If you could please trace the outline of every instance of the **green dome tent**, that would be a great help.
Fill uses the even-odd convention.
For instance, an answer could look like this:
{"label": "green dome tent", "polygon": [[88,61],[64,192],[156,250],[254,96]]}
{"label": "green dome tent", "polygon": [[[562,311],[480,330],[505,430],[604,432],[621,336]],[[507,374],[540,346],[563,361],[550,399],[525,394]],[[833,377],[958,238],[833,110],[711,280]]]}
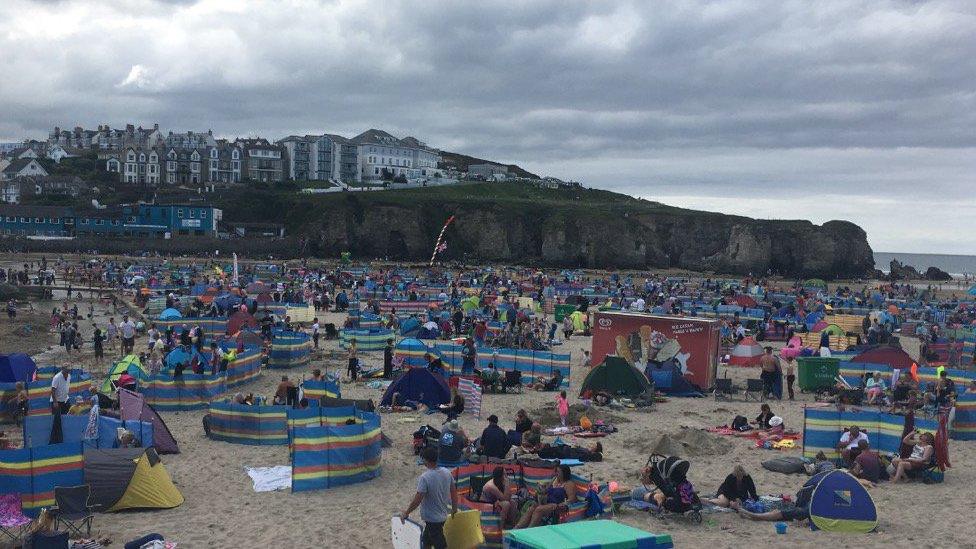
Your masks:
{"label": "green dome tent", "polygon": [[580,395],[588,391],[594,392],[605,391],[614,395],[638,396],[653,391],[653,387],[643,373],[632,366],[624,359],[618,356],[608,355],[602,363],[594,367],[587,375],[582,384]]}
{"label": "green dome tent", "polygon": [[822,330],[822,332],[826,332],[830,335],[839,336],[846,336],[846,332],[842,328],[836,324],[831,324]]}

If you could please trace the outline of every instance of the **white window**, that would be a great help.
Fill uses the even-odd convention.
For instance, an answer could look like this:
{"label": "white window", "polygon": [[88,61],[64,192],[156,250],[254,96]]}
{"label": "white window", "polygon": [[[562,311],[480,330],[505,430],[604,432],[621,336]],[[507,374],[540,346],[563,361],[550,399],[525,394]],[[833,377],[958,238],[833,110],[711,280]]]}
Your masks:
{"label": "white window", "polygon": [[207,216],[207,212],[206,210],[202,210],[200,213],[200,217],[202,218],[206,218]]}
{"label": "white window", "polygon": [[83,218],[80,222],[81,225],[87,225],[89,224],[89,220],[87,218]]}
{"label": "white window", "polygon": [[184,217],[184,213],[182,208],[178,210],[177,214],[178,218],[182,219]]}
{"label": "white window", "polygon": [[190,209],[189,212],[190,219],[191,218],[195,218],[196,216],[196,212],[194,209]]}

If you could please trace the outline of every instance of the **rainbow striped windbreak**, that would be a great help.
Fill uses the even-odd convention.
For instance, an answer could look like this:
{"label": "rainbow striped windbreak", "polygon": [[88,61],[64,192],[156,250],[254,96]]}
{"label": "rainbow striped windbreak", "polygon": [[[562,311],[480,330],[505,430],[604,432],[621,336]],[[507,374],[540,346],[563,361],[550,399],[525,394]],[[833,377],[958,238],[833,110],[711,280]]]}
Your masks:
{"label": "rainbow striped windbreak", "polygon": [[[51,413],[51,383],[50,379],[28,382],[26,386],[28,394],[28,415],[42,415]],[[69,387],[69,402],[73,402],[76,396],[81,396],[86,400],[90,397],[91,375],[78,369],[72,369]],[[0,420],[10,413],[7,404],[16,396],[16,383],[0,383],[0,407]]]}
{"label": "rainbow striped windbreak", "polygon": [[[855,424],[868,436],[871,449],[880,452],[898,452],[900,448],[905,418],[904,416],[873,411],[840,411],[834,408],[827,409],[807,408],[804,413],[803,452],[804,457],[813,459],[820,450],[830,459],[839,461],[841,457],[836,448],[845,429]],[[915,427],[922,431],[935,432],[938,426],[937,421],[915,417]]]}
{"label": "rainbow striped windbreak", "polygon": [[350,425],[326,425],[315,427],[297,427],[293,430],[292,463],[292,491],[296,492],[329,488],[366,481],[378,477],[381,473],[381,432],[379,415],[370,412],[354,411],[357,423]]}
{"label": "rainbow striped windbreak", "polygon": [[52,506],[54,502],[54,488],[60,486],[76,486],[83,483],[83,444],[79,442],[69,442],[59,444],[12,450],[0,450],[0,493],[18,493],[21,497],[23,512],[28,515],[36,517],[42,508]]}
{"label": "rainbow striped windbreak", "polygon": [[388,339],[395,339],[396,336],[393,330],[385,329],[359,330],[353,329],[344,329],[340,331],[340,348],[347,349],[352,339],[356,340],[358,350],[366,352],[371,351],[380,351],[384,349]]}
{"label": "rainbow striped windbreak", "polygon": [[303,332],[285,331],[278,331],[274,334],[267,366],[271,368],[291,368],[309,364],[312,347],[311,336]]}
{"label": "rainbow striped windbreak", "polygon": [[285,445],[290,443],[296,429],[312,427],[345,425],[348,420],[361,422],[362,418],[353,406],[324,407],[311,407],[304,409],[294,409],[281,405],[259,406],[242,405],[227,401],[210,403],[209,414],[209,438],[234,443],[252,445]]}
{"label": "rainbow striped windbreak", "polygon": [[310,401],[319,401],[322,397],[341,398],[341,391],[340,386],[337,382],[331,381],[321,381],[305,380],[302,384],[302,388],[305,398]]}
{"label": "rainbow striped windbreak", "polygon": [[[492,504],[469,500],[472,493],[472,479],[479,478],[483,481],[490,478],[494,468],[501,464],[472,464],[454,468],[452,472],[455,479],[459,498],[459,509],[478,509],[481,513],[481,521],[485,542],[481,547],[497,548],[502,546],[503,531],[501,525],[501,518],[494,508]],[[517,464],[503,464],[509,480],[520,486],[524,486],[532,496],[545,489],[554,476],[554,468],[524,466]],[[574,474],[573,478],[577,488],[577,501],[568,506],[568,511],[560,514],[559,523],[578,521],[584,518],[587,506],[585,497],[589,487],[588,481]],[[608,495],[603,502],[605,506],[610,504]]]}
{"label": "rainbow striped windbreak", "polygon": [[146,401],[160,411],[174,411],[198,409],[205,407],[213,400],[221,397],[231,388],[261,376],[261,356],[258,347],[245,348],[229,366],[227,372],[215,374],[196,374],[185,371],[180,379],[174,379],[171,374],[161,373],[150,377],[148,381],[137,388],[144,394]]}

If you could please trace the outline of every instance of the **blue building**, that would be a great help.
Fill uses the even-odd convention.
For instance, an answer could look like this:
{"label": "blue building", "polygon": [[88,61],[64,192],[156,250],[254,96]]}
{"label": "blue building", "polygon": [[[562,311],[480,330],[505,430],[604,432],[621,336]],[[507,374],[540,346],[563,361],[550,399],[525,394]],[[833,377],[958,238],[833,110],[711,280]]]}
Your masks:
{"label": "blue building", "polygon": [[73,216],[68,208],[51,206],[40,206],[9,204],[0,204],[0,235],[9,236],[46,236],[59,237],[70,236],[73,232]]}
{"label": "blue building", "polygon": [[218,222],[222,217],[222,211],[211,206],[181,204],[167,205],[141,204],[82,211],[64,207],[7,204],[0,204],[0,235],[13,236],[34,236],[67,237],[80,235],[128,236],[146,238],[169,238],[181,236],[216,236]]}
{"label": "blue building", "polygon": [[169,205],[147,204],[122,206],[122,214],[125,220],[127,230],[131,232],[133,236],[163,236],[168,233],[172,236],[216,236],[218,223],[222,218],[222,210],[206,205],[174,204]]}

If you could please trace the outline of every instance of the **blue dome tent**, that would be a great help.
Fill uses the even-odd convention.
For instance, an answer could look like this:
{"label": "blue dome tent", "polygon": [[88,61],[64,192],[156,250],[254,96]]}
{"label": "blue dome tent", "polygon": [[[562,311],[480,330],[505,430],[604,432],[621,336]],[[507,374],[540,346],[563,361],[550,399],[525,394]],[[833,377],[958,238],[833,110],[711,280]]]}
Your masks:
{"label": "blue dome tent", "polygon": [[399,394],[399,401],[401,405],[408,400],[412,400],[424,403],[427,407],[432,409],[442,404],[450,403],[450,390],[448,384],[442,376],[434,373],[425,368],[408,368],[385,391],[381,401],[381,406],[388,406],[392,404],[394,392]]}
{"label": "blue dome tent", "polygon": [[[814,527],[825,531],[847,533],[869,533],[877,527],[878,519],[876,507],[871,496],[855,477],[844,471],[835,470],[823,475],[813,488],[810,501],[810,518]],[[809,483],[817,477],[812,477]]]}
{"label": "blue dome tent", "polygon": [[5,383],[28,382],[32,381],[37,368],[35,363],[28,355],[21,353],[6,355],[0,355],[0,383]]}

